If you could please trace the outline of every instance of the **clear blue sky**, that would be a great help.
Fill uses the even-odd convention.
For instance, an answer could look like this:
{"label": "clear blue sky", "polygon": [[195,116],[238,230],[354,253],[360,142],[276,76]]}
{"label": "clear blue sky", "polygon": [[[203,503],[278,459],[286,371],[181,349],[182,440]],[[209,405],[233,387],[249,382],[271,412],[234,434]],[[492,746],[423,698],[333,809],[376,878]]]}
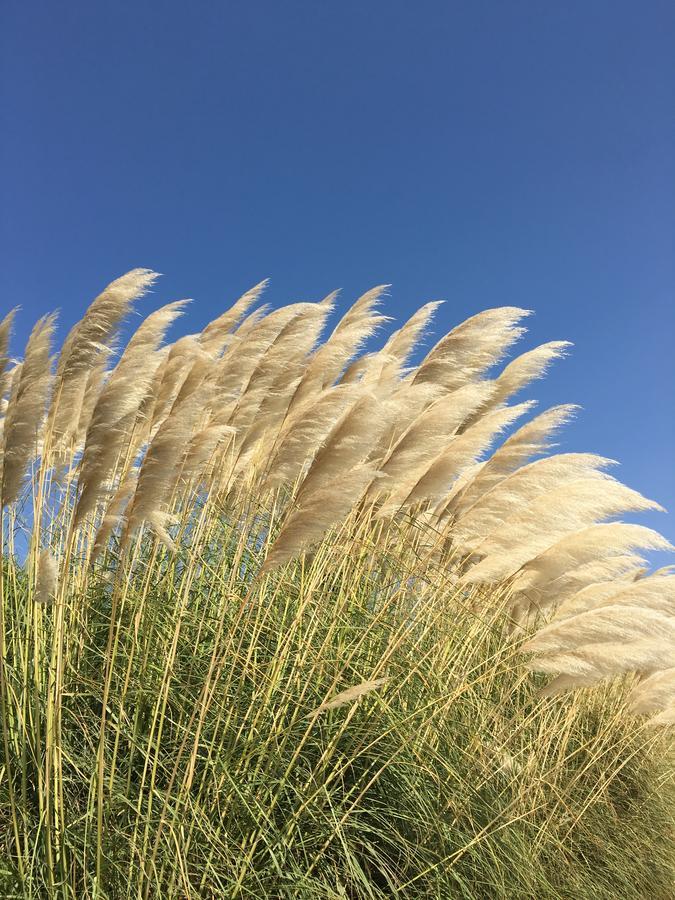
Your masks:
{"label": "clear blue sky", "polygon": [[596,451],[623,461],[620,477],[673,510],[670,516],[646,519],[675,540],[675,4],[670,0],[568,0],[564,2],[404,2],[400,0],[245,2],[40,2],[3,0],[0,45],[1,286],[4,306],[22,305],[21,337],[37,315],[60,306],[65,330],[100,287],[132,266],[148,266],[166,274],[145,308],[185,296],[196,298],[184,328],[195,330],[258,279],[272,277],[271,302],[316,298],[342,286],[344,303],[375,283],[392,282],[389,312],[401,318],[427,299],[446,298],[436,326],[443,331],[482,308],[510,303],[535,309],[528,344],[562,338],[575,342],[574,354],[533,390],[542,404],[575,401],[585,409],[565,434],[564,448]]}

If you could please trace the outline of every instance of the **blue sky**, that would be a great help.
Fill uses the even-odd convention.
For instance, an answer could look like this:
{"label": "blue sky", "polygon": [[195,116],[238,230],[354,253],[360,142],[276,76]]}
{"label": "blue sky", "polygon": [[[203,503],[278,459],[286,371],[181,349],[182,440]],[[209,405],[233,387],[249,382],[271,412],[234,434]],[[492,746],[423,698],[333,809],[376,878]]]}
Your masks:
{"label": "blue sky", "polygon": [[485,306],[520,305],[535,310],[525,348],[552,338],[574,341],[574,353],[531,391],[543,406],[570,400],[585,408],[563,437],[564,448],[596,451],[621,461],[620,478],[672,509],[671,515],[642,518],[675,539],[675,6],[670,0],[534,2],[372,2],[171,2],[62,3],[3,0],[0,46],[0,237],[3,259],[0,278],[4,306],[22,305],[19,340],[40,313],[59,307],[64,332],[103,285],[132,266],[146,266],[166,273],[146,310],[174,298],[195,298],[184,329],[195,330],[263,276],[271,277],[270,302],[318,298],[341,286],[344,304],[375,283],[393,283],[387,311],[401,319],[428,299],[446,299],[435,325],[442,332]]}

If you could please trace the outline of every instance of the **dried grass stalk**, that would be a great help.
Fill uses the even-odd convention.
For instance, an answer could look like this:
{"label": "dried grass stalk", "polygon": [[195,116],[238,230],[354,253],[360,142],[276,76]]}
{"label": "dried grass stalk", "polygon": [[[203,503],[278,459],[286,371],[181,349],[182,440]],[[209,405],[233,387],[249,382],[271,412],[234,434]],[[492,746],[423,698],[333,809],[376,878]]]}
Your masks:
{"label": "dried grass stalk", "polygon": [[364,681],[341,692],[330,700],[323,703],[307,715],[306,718],[313,719],[325,712],[353,702],[384,685],[390,679],[387,677],[377,679]]}

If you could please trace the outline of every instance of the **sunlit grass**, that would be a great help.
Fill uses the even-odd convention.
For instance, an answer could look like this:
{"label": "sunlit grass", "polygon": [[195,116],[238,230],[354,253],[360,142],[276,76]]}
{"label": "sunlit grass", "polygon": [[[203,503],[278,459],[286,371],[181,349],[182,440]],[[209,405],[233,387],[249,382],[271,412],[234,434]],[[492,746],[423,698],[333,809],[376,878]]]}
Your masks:
{"label": "sunlit grass", "polygon": [[39,319],[19,363],[10,356],[11,313],[0,324],[0,897],[57,900],[109,900],[462,898],[466,900],[671,900],[675,896],[674,791],[668,724],[675,722],[675,575],[669,568],[648,574],[640,552],[674,549],[656,531],[614,518],[659,506],[604,473],[610,461],[591,453],[548,453],[574,406],[554,406],[512,429],[533,403],[509,402],[567,351],[567,342],[555,340],[526,351],[497,371],[520,336],[528,311],[508,306],[485,310],[450,330],[416,365],[410,359],[439,303],[424,305],[375,352],[362,351],[387,319],[379,310],[383,287],[365,292],[322,340],[336,298],[257,310],[262,282],[197,333],[163,343],[184,302],[151,311],[118,353],[119,327],[157,275],[139,268],[107,285],[53,353],[55,318]]}
{"label": "sunlit grass", "polygon": [[[64,644],[59,734],[45,738],[46,722],[57,720],[50,677],[58,609],[34,605],[24,571],[10,560],[4,566],[6,736],[15,765],[10,786],[4,771],[1,791],[5,897],[411,897],[664,898],[671,896],[673,869],[673,791],[661,738],[622,715],[621,688],[538,700],[532,675],[524,670],[499,591],[487,598],[451,587],[443,571],[426,561],[420,526],[408,524],[383,547],[376,524],[353,521],[323,542],[312,557],[252,582],[265,553],[259,509],[236,527],[207,503],[175,555],[148,537],[135,543],[123,561],[107,552],[81,593],[76,575],[63,600]],[[347,687],[380,677],[388,681],[362,698],[312,717],[312,711]],[[46,786],[46,740],[55,756]]]}

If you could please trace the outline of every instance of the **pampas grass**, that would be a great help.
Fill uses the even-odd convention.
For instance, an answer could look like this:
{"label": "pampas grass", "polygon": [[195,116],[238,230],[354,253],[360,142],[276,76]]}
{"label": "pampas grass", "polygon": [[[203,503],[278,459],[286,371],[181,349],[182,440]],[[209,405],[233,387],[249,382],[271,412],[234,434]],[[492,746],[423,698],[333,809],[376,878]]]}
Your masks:
{"label": "pampas grass", "polygon": [[617,517],[660,507],[604,472],[612,461],[587,453],[551,454],[553,437],[576,411],[566,404],[533,415],[533,401],[513,398],[569,351],[565,341],[551,341],[504,362],[524,333],[525,310],[506,306],[476,314],[422,353],[419,347],[440,304],[434,300],[374,346],[389,318],[381,312],[385,287],[363,293],[322,341],[338,295],[270,310],[258,305],[266,282],[259,283],[197,333],[165,343],[185,300],[149,312],[120,351],[119,327],[158,276],[138,268],[107,286],[51,359],[55,319],[47,314],[34,327],[21,362],[10,363],[11,312],[0,324],[2,555],[0,571],[0,884],[3,896],[38,898],[346,898],[671,898],[675,865],[670,725],[675,721],[675,576],[669,568],[650,573],[640,553],[673,550],[657,532]]}

